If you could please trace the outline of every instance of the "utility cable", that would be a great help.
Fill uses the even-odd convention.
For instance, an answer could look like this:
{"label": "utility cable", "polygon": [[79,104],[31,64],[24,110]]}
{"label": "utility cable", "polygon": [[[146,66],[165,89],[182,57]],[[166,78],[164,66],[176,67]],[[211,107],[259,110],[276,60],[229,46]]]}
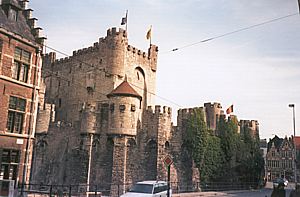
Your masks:
{"label": "utility cable", "polygon": [[162,53],[162,54],[167,53],[178,51],[178,50],[186,48],[203,43],[207,42],[220,38],[224,37],[241,32],[247,30],[261,26],[271,23],[281,20],[297,15],[299,15],[298,11],[297,13],[291,14],[284,16],[276,18],[269,20],[256,24],[246,27],[242,28],[229,32],[216,36],[209,38],[201,40],[200,41],[185,45],[180,47],[174,48],[173,49]]}

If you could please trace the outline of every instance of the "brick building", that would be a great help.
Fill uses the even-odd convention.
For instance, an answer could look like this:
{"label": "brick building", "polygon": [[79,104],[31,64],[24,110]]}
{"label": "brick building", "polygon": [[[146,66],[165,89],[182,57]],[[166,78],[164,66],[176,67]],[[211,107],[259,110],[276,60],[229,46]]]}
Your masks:
{"label": "brick building", "polygon": [[16,185],[22,182],[22,180],[29,181],[33,138],[35,134],[35,127],[40,88],[41,80],[41,71],[42,61],[41,54],[44,38],[40,36],[40,32],[41,28],[35,26],[36,18],[32,18],[32,10],[27,8],[27,1],[7,0],[2,0],[0,3],[0,94],[0,182],[1,186],[0,192],[0,196],[7,194],[7,186],[6,181],[13,180]]}

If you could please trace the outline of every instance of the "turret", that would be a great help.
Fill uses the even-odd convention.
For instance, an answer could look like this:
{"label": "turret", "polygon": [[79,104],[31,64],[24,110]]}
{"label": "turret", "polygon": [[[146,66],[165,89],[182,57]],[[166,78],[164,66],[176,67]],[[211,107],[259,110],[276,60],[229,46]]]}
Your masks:
{"label": "turret", "polygon": [[151,63],[151,69],[154,71],[158,70],[157,69],[157,61],[158,47],[155,45],[151,44],[148,50],[148,58],[150,59]]}
{"label": "turret", "polygon": [[208,128],[214,131],[217,129],[217,123],[221,114],[223,114],[222,107],[220,103],[216,103],[217,102],[213,103],[204,103],[206,119],[207,120],[207,124]]}
{"label": "turret", "polygon": [[109,120],[108,129],[108,133],[110,134],[127,135],[131,135],[135,136],[137,133],[137,123],[140,118],[141,114],[141,102],[142,98],[130,85],[125,77],[125,80],[116,88],[110,93],[107,96],[110,100]]}
{"label": "turret", "polygon": [[96,105],[92,104],[87,104],[83,110],[81,120],[81,128],[80,130],[81,134],[95,134],[96,132]]}
{"label": "turret", "polygon": [[108,51],[107,50],[108,55],[107,64],[107,69],[109,74],[124,76],[125,74],[124,65],[126,48],[128,44],[127,34],[125,30],[121,29],[120,28],[118,32],[114,26],[114,28],[108,29],[107,32],[106,42]]}

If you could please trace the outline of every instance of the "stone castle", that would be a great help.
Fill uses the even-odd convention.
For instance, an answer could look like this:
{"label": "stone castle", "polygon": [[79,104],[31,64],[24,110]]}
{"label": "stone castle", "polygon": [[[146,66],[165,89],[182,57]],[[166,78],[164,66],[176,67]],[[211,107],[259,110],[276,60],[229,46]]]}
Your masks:
{"label": "stone castle", "polygon": [[[154,45],[150,45],[148,52],[144,52],[128,44],[127,32],[122,29],[111,28],[107,32],[106,37],[101,39],[90,47],[73,52],[72,57],[56,60],[56,53],[50,53],[44,56],[43,63],[42,76],[45,83],[45,95],[41,98],[36,130],[36,138],[32,168],[31,182],[47,184],[77,184],[96,185],[100,188],[110,191],[112,196],[125,191],[130,184],[143,180],[166,180],[167,173],[163,160],[168,154],[174,161],[171,167],[171,181],[186,185],[196,185],[199,180],[199,173],[184,145],[187,120],[194,109],[179,109],[177,119],[177,126],[173,126],[171,114],[171,108],[154,105],[155,96],[158,47]],[[220,103],[206,103],[200,109],[204,112],[208,128],[218,135],[216,130],[218,119],[225,116]],[[258,124],[254,124],[255,128],[255,132],[258,132]]]}

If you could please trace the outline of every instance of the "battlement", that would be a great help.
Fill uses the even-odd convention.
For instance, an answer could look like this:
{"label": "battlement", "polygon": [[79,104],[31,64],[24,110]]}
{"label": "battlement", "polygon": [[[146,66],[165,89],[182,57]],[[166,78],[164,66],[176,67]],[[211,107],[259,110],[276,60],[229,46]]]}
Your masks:
{"label": "battlement", "polygon": [[109,28],[107,31],[107,37],[112,36],[118,36],[120,35],[124,37],[127,37],[127,33],[124,29],[120,28],[119,27],[118,31],[116,27],[111,27],[113,28]]}
{"label": "battlement", "polygon": [[254,126],[258,126],[259,124],[257,120],[240,120],[240,124],[244,126],[253,127]]}
{"label": "battlement", "polygon": [[155,115],[168,115],[168,116],[172,114],[172,110],[171,107],[156,105],[155,104],[155,108],[154,110],[152,106],[148,106],[146,110],[149,113],[151,113]]}
{"label": "battlement", "polygon": [[100,45],[99,46],[99,42],[96,42],[93,44],[94,45],[86,48],[83,48],[78,50],[74,50],[73,52],[73,56],[82,55],[88,53],[93,52],[99,49]]}
{"label": "battlement", "polygon": [[209,102],[208,103],[204,103],[204,107],[207,108],[217,108],[222,109],[222,107],[220,103],[216,102],[213,103]]}
{"label": "battlement", "polygon": [[[114,36],[119,36],[128,38],[127,37],[127,33],[124,29],[119,28],[117,32],[117,28],[114,27],[107,30],[107,37],[102,38],[104,37],[99,38],[99,41],[94,43],[93,46],[88,47],[76,50],[73,51],[72,56],[67,57],[58,59],[54,62],[57,63],[63,63],[67,62],[73,58],[74,57],[86,54],[97,51],[101,48],[104,47],[108,47],[106,46],[106,42],[110,42],[108,38]],[[133,56],[134,55],[136,54],[142,58],[147,58],[149,61],[152,57],[156,58],[158,51],[158,47],[155,45],[151,45],[148,50],[148,52],[145,52],[139,49],[128,44],[126,48],[127,48],[127,51],[131,52]],[[153,69],[156,70],[156,67]]]}
{"label": "battlement", "polygon": [[63,58],[57,59],[56,58],[55,63],[60,64],[61,63],[65,63],[71,60],[71,57],[65,57]]}
{"label": "battlement", "polygon": [[49,53],[43,54],[43,63],[50,64],[56,61],[56,53],[55,52],[51,52]]}
{"label": "battlement", "polygon": [[202,107],[195,107],[193,108],[187,108],[179,109],[178,112],[178,118],[181,119],[187,119],[190,115],[194,113],[194,110],[199,109],[202,111],[204,111],[204,108]]}
{"label": "battlement", "polygon": [[138,55],[142,55],[144,57],[148,56],[147,55],[147,53],[135,48],[136,47],[134,47],[130,45],[128,45],[127,48],[128,51],[133,51],[131,52],[135,54],[136,52]]}

